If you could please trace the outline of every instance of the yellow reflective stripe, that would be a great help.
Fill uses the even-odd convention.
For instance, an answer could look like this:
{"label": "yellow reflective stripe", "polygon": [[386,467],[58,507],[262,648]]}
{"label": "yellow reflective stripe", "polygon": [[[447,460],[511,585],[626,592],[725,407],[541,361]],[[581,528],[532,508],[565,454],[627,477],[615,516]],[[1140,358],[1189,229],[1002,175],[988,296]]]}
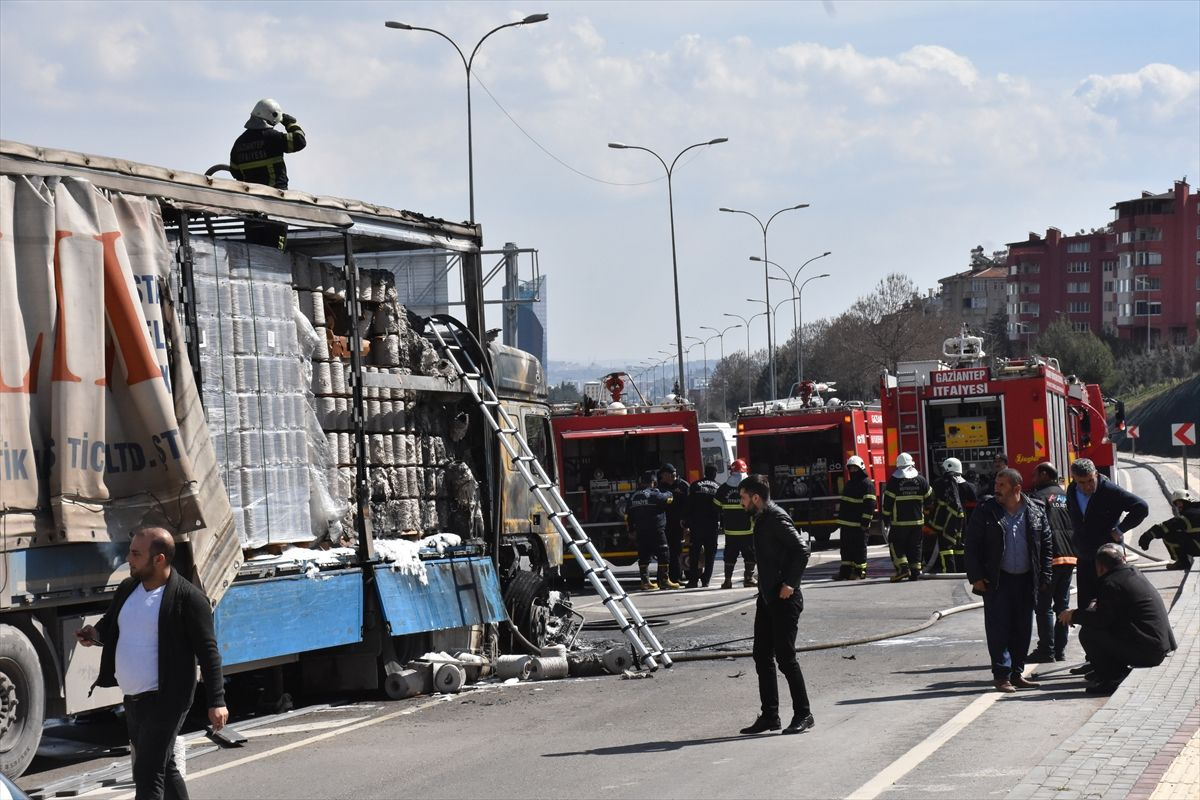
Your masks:
{"label": "yellow reflective stripe", "polygon": [[235,169],[242,170],[261,168],[269,168],[278,163],[282,163],[284,159],[280,156],[247,162],[236,163],[232,165]]}
{"label": "yellow reflective stripe", "polygon": [[925,525],[923,520],[896,520],[891,524],[895,527],[917,527]]}
{"label": "yellow reflective stripe", "polygon": [[863,496],[863,500],[869,499],[873,501],[877,500],[877,496],[874,494],[866,494]]}
{"label": "yellow reflective stripe", "polygon": [[850,503],[861,504],[864,500],[850,497],[844,496],[840,498],[840,502],[845,503]]}

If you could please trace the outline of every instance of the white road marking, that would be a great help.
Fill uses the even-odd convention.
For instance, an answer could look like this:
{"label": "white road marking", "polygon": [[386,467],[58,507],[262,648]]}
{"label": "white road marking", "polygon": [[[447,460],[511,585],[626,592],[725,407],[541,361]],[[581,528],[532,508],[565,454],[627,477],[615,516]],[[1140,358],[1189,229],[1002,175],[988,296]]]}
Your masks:
{"label": "white road marking", "polygon": [[673,631],[683,627],[697,624],[738,610],[755,604],[757,597],[734,605],[711,614],[675,624],[670,625],[669,629]]}

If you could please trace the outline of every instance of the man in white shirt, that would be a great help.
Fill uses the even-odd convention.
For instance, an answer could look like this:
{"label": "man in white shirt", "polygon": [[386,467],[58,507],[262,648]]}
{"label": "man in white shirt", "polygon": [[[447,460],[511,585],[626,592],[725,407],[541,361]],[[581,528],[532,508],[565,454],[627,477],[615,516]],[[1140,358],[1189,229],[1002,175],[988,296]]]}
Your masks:
{"label": "man in white shirt", "polygon": [[136,800],[188,800],[188,791],[174,759],[174,742],[195,695],[195,670],[199,660],[208,702],[208,718],[214,730],[222,728],[229,717],[224,702],[220,658],[213,631],[212,614],[206,596],[171,568],[176,549],[172,535],[162,527],[142,526],[132,533],[128,556],[131,577],[122,582],[107,612],[95,626],[85,626],[75,633],[81,646],[105,645],[96,686],[119,686],[122,691],[131,743]]}

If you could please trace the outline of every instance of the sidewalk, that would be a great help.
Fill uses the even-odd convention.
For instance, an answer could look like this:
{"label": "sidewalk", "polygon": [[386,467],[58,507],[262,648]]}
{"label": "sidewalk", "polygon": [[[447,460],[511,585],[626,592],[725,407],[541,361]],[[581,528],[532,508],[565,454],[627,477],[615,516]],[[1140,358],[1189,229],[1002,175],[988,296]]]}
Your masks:
{"label": "sidewalk", "polygon": [[1155,669],[1136,669],[1091,719],[1026,774],[1008,796],[1011,800],[1072,800],[1088,798],[1129,798],[1133,800],[1168,800],[1200,797],[1200,683],[1196,680],[1200,662],[1200,582],[1194,570],[1188,574],[1169,613],[1179,649]]}

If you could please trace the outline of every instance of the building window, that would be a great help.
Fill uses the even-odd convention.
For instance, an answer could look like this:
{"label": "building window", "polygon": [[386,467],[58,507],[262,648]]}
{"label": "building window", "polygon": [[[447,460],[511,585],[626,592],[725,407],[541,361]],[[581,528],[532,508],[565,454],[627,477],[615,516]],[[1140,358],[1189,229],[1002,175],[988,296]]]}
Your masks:
{"label": "building window", "polygon": [[1114,291],[1114,281],[1103,281],[1102,287],[1102,291],[1107,293]]}
{"label": "building window", "polygon": [[1135,276],[1134,285],[1134,291],[1142,291],[1161,290],[1161,283],[1162,279],[1158,277],[1142,276]]}
{"label": "building window", "polygon": [[1151,227],[1140,227],[1135,230],[1122,232],[1120,235],[1120,242],[1123,244],[1138,241],[1158,241],[1162,239],[1162,229]]}
{"label": "building window", "polygon": [[1071,294],[1086,293],[1090,293],[1090,281],[1083,281],[1081,282],[1068,282],[1067,287],[1067,293]]}
{"label": "building window", "polygon": [[1034,283],[1022,283],[1020,286],[1020,294],[1040,294],[1040,284]]}
{"label": "building window", "polygon": [[1087,321],[1071,321],[1071,329],[1076,332],[1086,332],[1090,331],[1090,323]]}
{"label": "building window", "polygon": [[1074,242],[1068,243],[1067,250],[1068,253],[1085,253],[1090,252],[1090,241],[1082,241],[1080,242]]}
{"label": "building window", "polygon": [[1134,316],[1147,316],[1147,308],[1150,316],[1154,316],[1161,315],[1161,302],[1153,301],[1148,303],[1145,301],[1137,301],[1134,305]]}
{"label": "building window", "polygon": [[1021,314],[1040,314],[1040,307],[1038,303],[1028,302],[1021,302],[1019,306]]}
{"label": "building window", "polygon": [[1137,266],[1150,266],[1161,265],[1162,261],[1162,257],[1161,253],[1149,251],[1138,251],[1135,255],[1134,261]]}
{"label": "building window", "polygon": [[1086,273],[1090,272],[1090,264],[1086,261],[1073,261],[1068,263],[1067,273]]}
{"label": "building window", "polygon": [[[1116,260],[1109,259],[1102,261],[1102,268],[1104,272],[1113,272],[1115,269],[1117,264]],[[1200,253],[1197,255],[1200,256]]]}
{"label": "building window", "polygon": [[1068,313],[1090,313],[1090,302],[1084,301],[1075,301],[1067,304]]}
{"label": "building window", "polygon": [[1104,311],[1110,313],[1115,310],[1116,304],[1110,301],[1103,304]]}

